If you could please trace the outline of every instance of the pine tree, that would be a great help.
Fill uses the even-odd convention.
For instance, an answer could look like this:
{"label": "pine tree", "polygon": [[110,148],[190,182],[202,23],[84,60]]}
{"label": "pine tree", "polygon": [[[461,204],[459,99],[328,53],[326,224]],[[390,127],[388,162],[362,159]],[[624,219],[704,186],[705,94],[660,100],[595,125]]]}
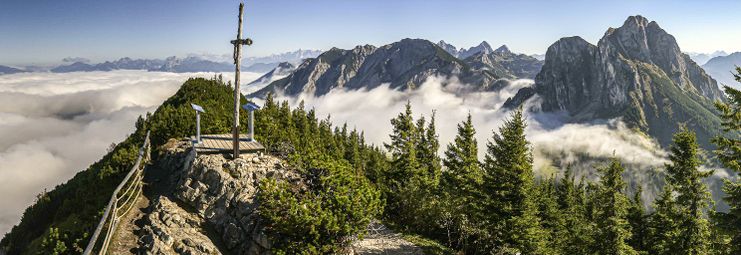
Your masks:
{"label": "pine tree", "polygon": [[622,193],[625,188],[625,184],[621,176],[624,170],[619,161],[614,158],[608,166],[600,169],[601,176],[596,206],[595,215],[596,231],[594,253],[599,254],[621,255],[626,254],[638,254],[635,250],[625,242],[631,235],[631,229],[626,217],[629,205],[627,197]]}
{"label": "pine tree", "polygon": [[521,109],[517,109],[505,122],[498,133],[494,133],[491,141],[487,142],[487,151],[483,165],[483,183],[481,192],[486,197],[481,201],[485,204],[488,226],[488,232],[495,249],[506,250],[516,249],[525,254],[542,254],[543,242],[542,230],[537,215],[537,208],[534,198],[534,176],[532,168],[532,156],[528,142],[525,136],[526,123]]}
{"label": "pine tree", "polygon": [[458,124],[458,132],[453,142],[448,144],[443,162],[446,168],[444,175],[444,179],[448,192],[460,197],[473,197],[473,193],[482,180],[482,172],[478,158],[477,139],[474,137],[476,132],[473,126],[471,114],[469,113],[466,121]]}
{"label": "pine tree", "polygon": [[704,209],[708,209],[708,202],[710,194],[702,180],[711,174],[710,172],[701,172],[699,168],[702,162],[699,157],[698,147],[694,132],[684,129],[674,135],[669,158],[672,163],[665,165],[668,173],[667,182],[673,187],[677,193],[676,201],[679,211],[677,221],[680,231],[675,244],[677,254],[706,254],[709,240],[709,222],[703,212]]}
{"label": "pine tree", "polygon": [[407,102],[405,112],[401,113],[395,118],[391,120],[393,131],[390,135],[391,143],[384,145],[391,154],[392,160],[389,178],[391,182],[407,182],[411,177],[416,177],[419,167],[417,156],[418,133],[414,121],[410,102]]}
{"label": "pine tree", "polygon": [[642,197],[642,186],[638,185],[634,194],[628,213],[627,218],[632,230],[632,235],[626,242],[637,251],[640,252],[645,252],[646,248],[647,228],[647,221],[646,217]]}
{"label": "pine tree", "polygon": [[559,209],[557,192],[555,178],[549,178],[542,181],[536,185],[537,194],[536,199],[538,207],[538,216],[546,243],[541,251],[541,254],[560,254],[566,242],[565,237],[567,233],[566,226],[566,222],[564,216]]}
{"label": "pine tree", "polygon": [[675,220],[677,217],[678,212],[676,208],[676,203],[672,195],[673,189],[670,184],[665,185],[662,193],[654,202],[655,211],[649,216],[648,228],[647,249],[649,254],[664,255],[675,254],[675,239],[680,231]]}
{"label": "pine tree", "polygon": [[[720,116],[723,121],[722,125],[726,135],[716,137],[712,140],[718,147],[715,153],[720,161],[727,167],[741,175],[741,139],[738,138],[741,131],[741,91],[726,86],[725,90],[727,97],[727,102],[716,102],[716,107],[720,113]],[[729,212],[716,212],[718,225],[722,227],[722,231],[726,233],[731,238],[730,243],[733,244],[730,248],[733,254],[741,254],[741,234],[741,179],[734,181],[726,178],[723,190],[726,195],[723,199],[729,205]],[[736,81],[741,82],[741,67],[736,67],[736,72],[734,75]]]}
{"label": "pine tree", "polygon": [[418,140],[417,149],[417,157],[420,164],[421,172],[422,170],[424,184],[432,189],[436,188],[439,183],[441,172],[441,160],[438,154],[438,151],[440,146],[438,136],[436,132],[435,116],[435,112],[433,111],[429,124],[425,125],[425,118],[423,117],[418,120],[417,125]]}
{"label": "pine tree", "polygon": [[474,236],[477,229],[472,220],[479,217],[474,214],[482,211],[478,206],[476,193],[477,187],[481,184],[482,176],[478,155],[477,142],[475,138],[475,130],[472,123],[471,115],[469,114],[466,121],[458,124],[458,132],[453,142],[448,144],[443,162],[445,169],[442,180],[442,189],[446,203],[443,222],[445,222],[442,227],[448,232],[448,244],[466,250],[476,251]]}
{"label": "pine tree", "polygon": [[564,225],[565,231],[562,235],[561,247],[560,250],[562,254],[588,254],[592,241],[590,232],[591,232],[589,221],[587,221],[585,203],[586,197],[584,185],[581,184],[577,185],[574,179],[571,168],[568,166],[557,188],[558,204],[561,214],[564,219]]}

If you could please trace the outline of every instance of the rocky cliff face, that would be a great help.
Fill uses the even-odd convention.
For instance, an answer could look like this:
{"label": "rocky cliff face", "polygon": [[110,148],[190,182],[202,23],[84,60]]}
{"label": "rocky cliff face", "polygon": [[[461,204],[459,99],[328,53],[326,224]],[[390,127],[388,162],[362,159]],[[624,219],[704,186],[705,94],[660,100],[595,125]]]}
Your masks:
{"label": "rocky cliff face", "polygon": [[481,52],[464,59],[464,62],[473,68],[479,70],[488,70],[498,76],[510,79],[524,78],[533,79],[541,69],[543,62],[525,54],[517,54],[513,53],[506,48],[506,46],[503,46],[492,52],[488,53]]}
{"label": "rocky cliff face", "polygon": [[196,156],[192,150],[188,149],[187,142],[182,142],[169,148],[164,156],[158,161],[162,168],[169,170],[173,189],[172,193],[153,200],[150,206],[150,212],[145,217],[146,222],[140,237],[140,249],[147,254],[267,254],[271,246],[269,239],[263,232],[263,228],[255,210],[257,206],[255,199],[259,180],[263,178],[274,178],[293,182],[302,180],[298,174],[285,166],[281,160],[267,155],[245,154],[236,160],[230,160],[219,154]]}
{"label": "rocky cliff face", "polygon": [[[609,28],[597,45],[592,45],[578,37],[563,38],[549,47],[543,67],[535,79],[535,93],[518,93],[523,97],[536,94],[542,98],[542,109],[546,111],[567,111],[573,116],[575,121],[587,121],[599,118],[612,118],[621,117],[630,125],[644,130],[664,144],[670,141],[671,133],[677,130],[678,123],[684,123],[698,131],[698,137],[706,142],[719,125],[719,121],[713,113],[712,101],[722,99],[723,95],[716,82],[711,78],[687,55],[681,52],[674,38],[660,27],[656,22],[650,22],[642,16],[632,16],[627,19],[620,28]],[[523,98],[514,98],[510,102],[524,102]]]}

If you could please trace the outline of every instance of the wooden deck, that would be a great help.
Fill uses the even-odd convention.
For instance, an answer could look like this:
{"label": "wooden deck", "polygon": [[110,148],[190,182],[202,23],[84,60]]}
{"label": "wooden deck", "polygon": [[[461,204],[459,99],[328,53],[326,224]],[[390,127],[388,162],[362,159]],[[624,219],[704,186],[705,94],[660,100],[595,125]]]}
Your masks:
{"label": "wooden deck", "polygon": [[[218,153],[230,153],[233,151],[232,138],[232,134],[217,134],[213,135],[202,135],[201,137],[202,143],[195,143],[195,136],[190,137],[192,141],[197,153],[213,154]],[[256,141],[249,141],[248,136],[240,133],[240,139],[239,148],[241,153],[246,153],[264,151],[265,149],[263,145]]]}

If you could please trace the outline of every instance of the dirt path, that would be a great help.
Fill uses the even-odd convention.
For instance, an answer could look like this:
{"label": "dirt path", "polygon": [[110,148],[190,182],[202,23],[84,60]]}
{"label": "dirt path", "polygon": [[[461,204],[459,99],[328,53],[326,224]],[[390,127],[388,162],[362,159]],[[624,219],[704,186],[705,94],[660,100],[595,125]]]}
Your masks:
{"label": "dirt path", "polygon": [[149,209],[150,201],[171,189],[168,179],[169,175],[166,171],[154,165],[147,165],[144,171],[143,188],[142,194],[138,197],[134,208],[126,215],[122,218],[110,244],[109,251],[110,254],[137,254],[139,233],[144,224],[143,220],[147,214]]}
{"label": "dirt path", "polygon": [[363,255],[409,254],[424,254],[421,248],[418,247],[412,243],[403,239],[401,234],[395,233],[380,223],[374,222],[369,225],[368,229],[368,233],[363,240],[356,241],[351,245],[356,254]]}

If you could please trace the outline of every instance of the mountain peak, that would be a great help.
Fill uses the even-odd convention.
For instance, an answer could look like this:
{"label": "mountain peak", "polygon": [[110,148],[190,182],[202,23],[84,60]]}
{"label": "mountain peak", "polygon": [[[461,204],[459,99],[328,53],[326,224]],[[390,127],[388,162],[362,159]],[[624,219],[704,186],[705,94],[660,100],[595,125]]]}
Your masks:
{"label": "mountain peak", "polygon": [[488,42],[484,41],[482,41],[479,45],[475,47],[486,53],[494,52],[493,51],[493,49]]}
{"label": "mountain peak", "polygon": [[503,53],[512,53],[508,48],[506,45],[503,45],[501,46],[495,50],[494,51],[494,52]]}
{"label": "mountain peak", "polygon": [[631,27],[640,26],[644,27],[648,25],[649,23],[648,19],[640,15],[636,15],[634,16],[629,16],[624,23],[622,27]]}

